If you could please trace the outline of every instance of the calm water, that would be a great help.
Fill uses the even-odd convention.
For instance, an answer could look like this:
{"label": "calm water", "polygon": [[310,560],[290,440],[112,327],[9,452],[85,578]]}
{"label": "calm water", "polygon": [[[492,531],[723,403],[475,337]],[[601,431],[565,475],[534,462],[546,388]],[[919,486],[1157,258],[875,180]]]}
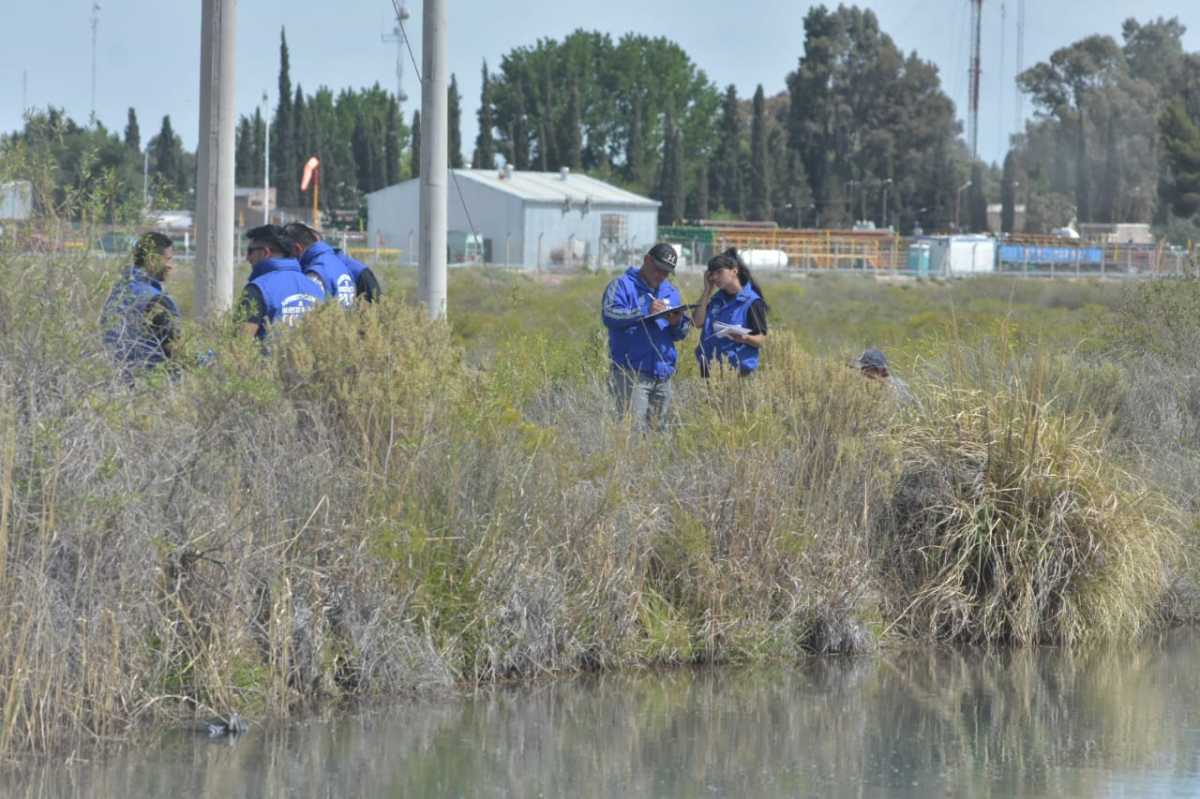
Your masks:
{"label": "calm water", "polygon": [[826,661],[798,669],[690,671],[587,679],[488,694],[474,699],[413,703],[275,728],[257,728],[233,742],[213,743],[201,737],[172,733],[157,744],[91,764],[41,769],[0,777],[0,795],[39,797],[515,797],[942,797],[1200,797],[1200,635],[1187,632],[1135,650],[1071,655],[1047,651],[992,656],[921,652],[855,661]]}

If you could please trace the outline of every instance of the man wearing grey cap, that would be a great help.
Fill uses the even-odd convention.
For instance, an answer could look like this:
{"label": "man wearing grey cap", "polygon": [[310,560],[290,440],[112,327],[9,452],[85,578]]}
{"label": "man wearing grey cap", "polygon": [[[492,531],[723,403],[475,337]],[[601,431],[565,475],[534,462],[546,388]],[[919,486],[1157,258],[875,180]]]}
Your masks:
{"label": "man wearing grey cap", "polygon": [[870,380],[879,381],[888,386],[896,399],[902,406],[915,406],[919,404],[915,396],[909,388],[906,382],[899,378],[891,375],[886,357],[878,348],[868,348],[850,364]]}
{"label": "man wearing grey cap", "polygon": [[686,338],[692,325],[678,290],[669,280],[677,265],[677,253],[670,244],[660,243],[653,246],[644,257],[641,267],[632,267],[609,283],[602,300],[602,319],[608,331],[611,364],[610,385],[620,414],[630,413],[635,429],[661,429],[666,417],[671,397],[671,379],[676,369],[676,343]]}

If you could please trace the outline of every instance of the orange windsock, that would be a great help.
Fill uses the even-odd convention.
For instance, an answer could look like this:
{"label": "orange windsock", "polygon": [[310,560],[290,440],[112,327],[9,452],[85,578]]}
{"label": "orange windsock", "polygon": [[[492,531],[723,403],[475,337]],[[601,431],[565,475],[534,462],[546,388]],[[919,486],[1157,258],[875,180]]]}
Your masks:
{"label": "orange windsock", "polygon": [[301,191],[306,191],[314,175],[319,170],[319,160],[315,155],[309,158],[304,167],[301,185]]}

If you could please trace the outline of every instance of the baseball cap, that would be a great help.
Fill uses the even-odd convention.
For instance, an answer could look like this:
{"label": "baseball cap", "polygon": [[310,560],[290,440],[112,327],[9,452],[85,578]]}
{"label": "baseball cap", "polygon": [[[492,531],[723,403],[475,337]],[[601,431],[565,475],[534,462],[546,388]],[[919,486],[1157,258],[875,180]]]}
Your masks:
{"label": "baseball cap", "polygon": [[671,245],[664,243],[657,243],[648,252],[649,257],[661,268],[673,273],[676,268],[678,256],[676,251]]}
{"label": "baseball cap", "polygon": [[870,368],[884,370],[888,370],[888,364],[886,358],[882,352],[875,348],[869,348],[862,353],[852,364],[855,368],[862,369]]}

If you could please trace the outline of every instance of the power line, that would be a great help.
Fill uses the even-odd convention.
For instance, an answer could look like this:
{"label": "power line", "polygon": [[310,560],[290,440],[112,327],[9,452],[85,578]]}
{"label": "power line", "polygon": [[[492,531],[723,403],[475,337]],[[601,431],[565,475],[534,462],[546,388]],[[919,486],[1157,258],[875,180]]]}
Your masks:
{"label": "power line", "polygon": [[[403,20],[407,18],[407,14],[401,15],[401,9],[400,0],[392,0],[393,6],[396,11],[398,26],[404,44],[409,54],[413,69],[419,83],[424,84],[424,79],[415,59]],[[475,225],[456,173],[454,169],[450,167],[449,171],[473,236],[482,245],[482,240]]]}

